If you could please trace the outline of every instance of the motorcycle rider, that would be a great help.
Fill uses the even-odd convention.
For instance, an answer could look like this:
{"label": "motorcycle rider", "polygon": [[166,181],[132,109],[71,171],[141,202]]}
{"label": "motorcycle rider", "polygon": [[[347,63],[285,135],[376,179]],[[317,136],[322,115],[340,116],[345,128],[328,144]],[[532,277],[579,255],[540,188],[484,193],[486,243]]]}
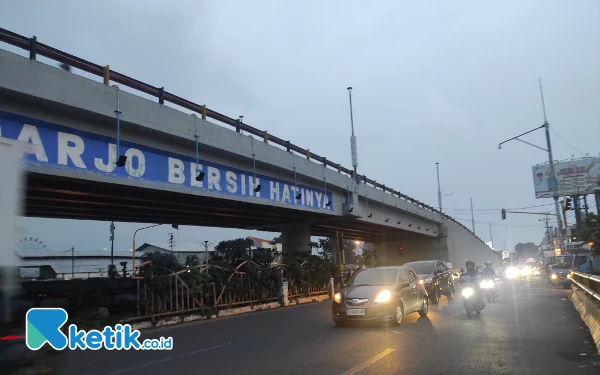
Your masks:
{"label": "motorcycle rider", "polygon": [[[470,260],[465,263],[466,268],[465,272],[461,274],[461,283],[465,281],[464,277],[472,278],[476,280],[481,274],[479,272],[476,268],[475,262],[474,262]],[[475,292],[478,297],[482,302],[483,300],[483,296],[481,292],[480,291],[479,284],[477,281],[473,284],[475,284]]]}
{"label": "motorcycle rider", "polygon": [[478,271],[475,267],[475,262],[474,262],[470,260],[465,263],[466,269],[460,276],[475,277],[479,276],[479,272]]}
{"label": "motorcycle rider", "polygon": [[[489,279],[495,282],[495,279],[496,273],[493,267],[492,269],[492,264],[489,260],[485,262],[485,267],[482,272],[482,275],[484,279]],[[499,295],[497,288],[497,287],[494,283],[494,287],[493,290],[496,297],[500,296]]]}
{"label": "motorcycle rider", "polygon": [[488,278],[494,280],[495,278],[495,271],[492,267],[492,263],[490,261],[486,261],[485,264],[485,268],[483,269],[482,274],[484,278]]}

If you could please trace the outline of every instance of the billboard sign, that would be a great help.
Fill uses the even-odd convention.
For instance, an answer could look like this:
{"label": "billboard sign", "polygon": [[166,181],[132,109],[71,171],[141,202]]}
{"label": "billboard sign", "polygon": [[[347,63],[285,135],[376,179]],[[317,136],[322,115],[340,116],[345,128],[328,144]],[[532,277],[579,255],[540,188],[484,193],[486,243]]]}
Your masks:
{"label": "billboard sign", "polygon": [[[584,158],[582,159],[563,162],[554,164],[556,175],[556,182],[559,196],[567,196],[593,194],[595,189],[600,185],[600,158]],[[532,167],[535,193],[536,198],[551,198],[553,195],[554,181],[551,175],[551,169],[549,164],[540,164]]]}
{"label": "billboard sign", "polygon": [[503,251],[502,254],[502,259],[505,259],[510,257],[509,254],[509,252],[507,251]]}

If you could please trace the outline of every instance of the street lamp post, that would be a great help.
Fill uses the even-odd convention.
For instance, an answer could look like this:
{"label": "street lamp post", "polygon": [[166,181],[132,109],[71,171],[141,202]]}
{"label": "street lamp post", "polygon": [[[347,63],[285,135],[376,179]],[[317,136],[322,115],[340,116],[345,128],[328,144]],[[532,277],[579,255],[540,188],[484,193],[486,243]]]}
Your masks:
{"label": "street lamp post", "polygon": [[163,224],[156,224],[144,227],[138,229],[134,232],[132,244],[132,271],[131,276],[134,276],[135,272],[135,255],[136,247],[135,243],[136,235],[139,231],[162,225]]}
{"label": "street lamp post", "polygon": [[442,211],[442,197],[440,184],[439,169],[439,164],[440,163],[436,162],[437,179],[438,187],[438,193],[439,209],[441,213]]}
{"label": "street lamp post", "polygon": [[208,264],[208,247],[211,245],[215,245],[211,243],[207,240],[206,240],[202,242],[204,242],[205,256],[205,264],[209,265]]}
{"label": "street lamp post", "polygon": [[352,97],[351,93],[352,91],[352,86],[347,88],[349,95],[350,110],[351,128],[351,153],[352,163],[354,170],[354,179],[358,178],[357,177],[357,168],[358,164],[357,149],[357,145],[356,138],[354,132],[353,118]]}
{"label": "street lamp post", "polygon": [[475,232],[475,223],[474,219],[473,202],[473,198],[470,198],[471,209],[472,219],[472,230],[474,234]]}
{"label": "street lamp post", "polygon": [[[539,80],[539,85],[542,105],[544,121],[543,125],[500,143],[497,148],[501,149],[503,144],[512,140],[516,140],[547,152],[548,156],[551,173],[551,181],[556,214],[561,253],[565,254],[564,248],[563,229],[563,223],[560,214],[558,187],[558,182],[556,176],[549,129],[549,125],[547,118],[541,77]],[[520,139],[520,137],[540,129],[544,128],[545,132],[547,147],[546,149],[543,148]]]}

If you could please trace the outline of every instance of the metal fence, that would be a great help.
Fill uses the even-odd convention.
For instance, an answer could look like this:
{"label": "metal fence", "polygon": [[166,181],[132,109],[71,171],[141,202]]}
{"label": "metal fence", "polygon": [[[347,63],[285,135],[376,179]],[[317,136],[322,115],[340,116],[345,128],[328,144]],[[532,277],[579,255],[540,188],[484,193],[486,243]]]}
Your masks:
{"label": "metal fence", "polygon": [[572,271],[570,274],[570,277],[574,284],[583,290],[592,297],[599,301],[600,301],[600,277],[594,275],[577,272]]}
{"label": "metal fence", "polygon": [[283,147],[289,152],[294,152],[304,156],[308,159],[312,159],[345,174],[390,194],[398,197],[449,220],[470,232],[483,243],[486,243],[467,227],[451,217],[435,208],[395,190],[366,177],[366,175],[354,175],[353,168],[347,168],[333,162],[322,156],[311,153],[309,149],[304,149],[288,141],[269,134],[267,130],[260,130],[242,122],[238,119],[231,118],[208,108],[204,105],[197,104],[168,92],[162,87],[156,87],[111,70],[109,66],[101,66],[38,42],[36,37],[28,38],[0,27],[0,42],[4,42],[25,50],[29,52],[29,58],[35,60],[38,54],[58,62],[63,63],[91,74],[103,78],[104,84],[108,85],[112,81],[139,91],[157,98],[160,104],[164,104],[165,101],[201,114],[203,119],[207,117],[235,128],[236,132],[244,131],[255,136],[262,137],[265,143],[271,143]]}

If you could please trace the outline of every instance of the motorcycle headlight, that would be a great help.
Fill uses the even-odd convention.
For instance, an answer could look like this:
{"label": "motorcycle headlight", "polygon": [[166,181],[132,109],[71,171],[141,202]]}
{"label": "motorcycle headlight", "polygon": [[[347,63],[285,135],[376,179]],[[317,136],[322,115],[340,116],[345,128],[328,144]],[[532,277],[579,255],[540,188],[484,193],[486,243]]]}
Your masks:
{"label": "motorcycle headlight", "polygon": [[338,292],[334,294],[334,298],[333,298],[335,302],[339,304],[340,302],[341,304],[342,298],[341,293]]}
{"label": "motorcycle headlight", "polygon": [[383,303],[387,302],[391,299],[391,295],[390,291],[384,290],[379,293],[375,299],[375,302],[378,303]]}
{"label": "motorcycle headlight", "polygon": [[490,280],[484,280],[480,283],[480,287],[484,289],[489,289],[494,287],[494,281]]}
{"label": "motorcycle headlight", "polygon": [[472,288],[464,288],[462,291],[462,296],[466,298],[468,298],[472,296],[474,292]]}

